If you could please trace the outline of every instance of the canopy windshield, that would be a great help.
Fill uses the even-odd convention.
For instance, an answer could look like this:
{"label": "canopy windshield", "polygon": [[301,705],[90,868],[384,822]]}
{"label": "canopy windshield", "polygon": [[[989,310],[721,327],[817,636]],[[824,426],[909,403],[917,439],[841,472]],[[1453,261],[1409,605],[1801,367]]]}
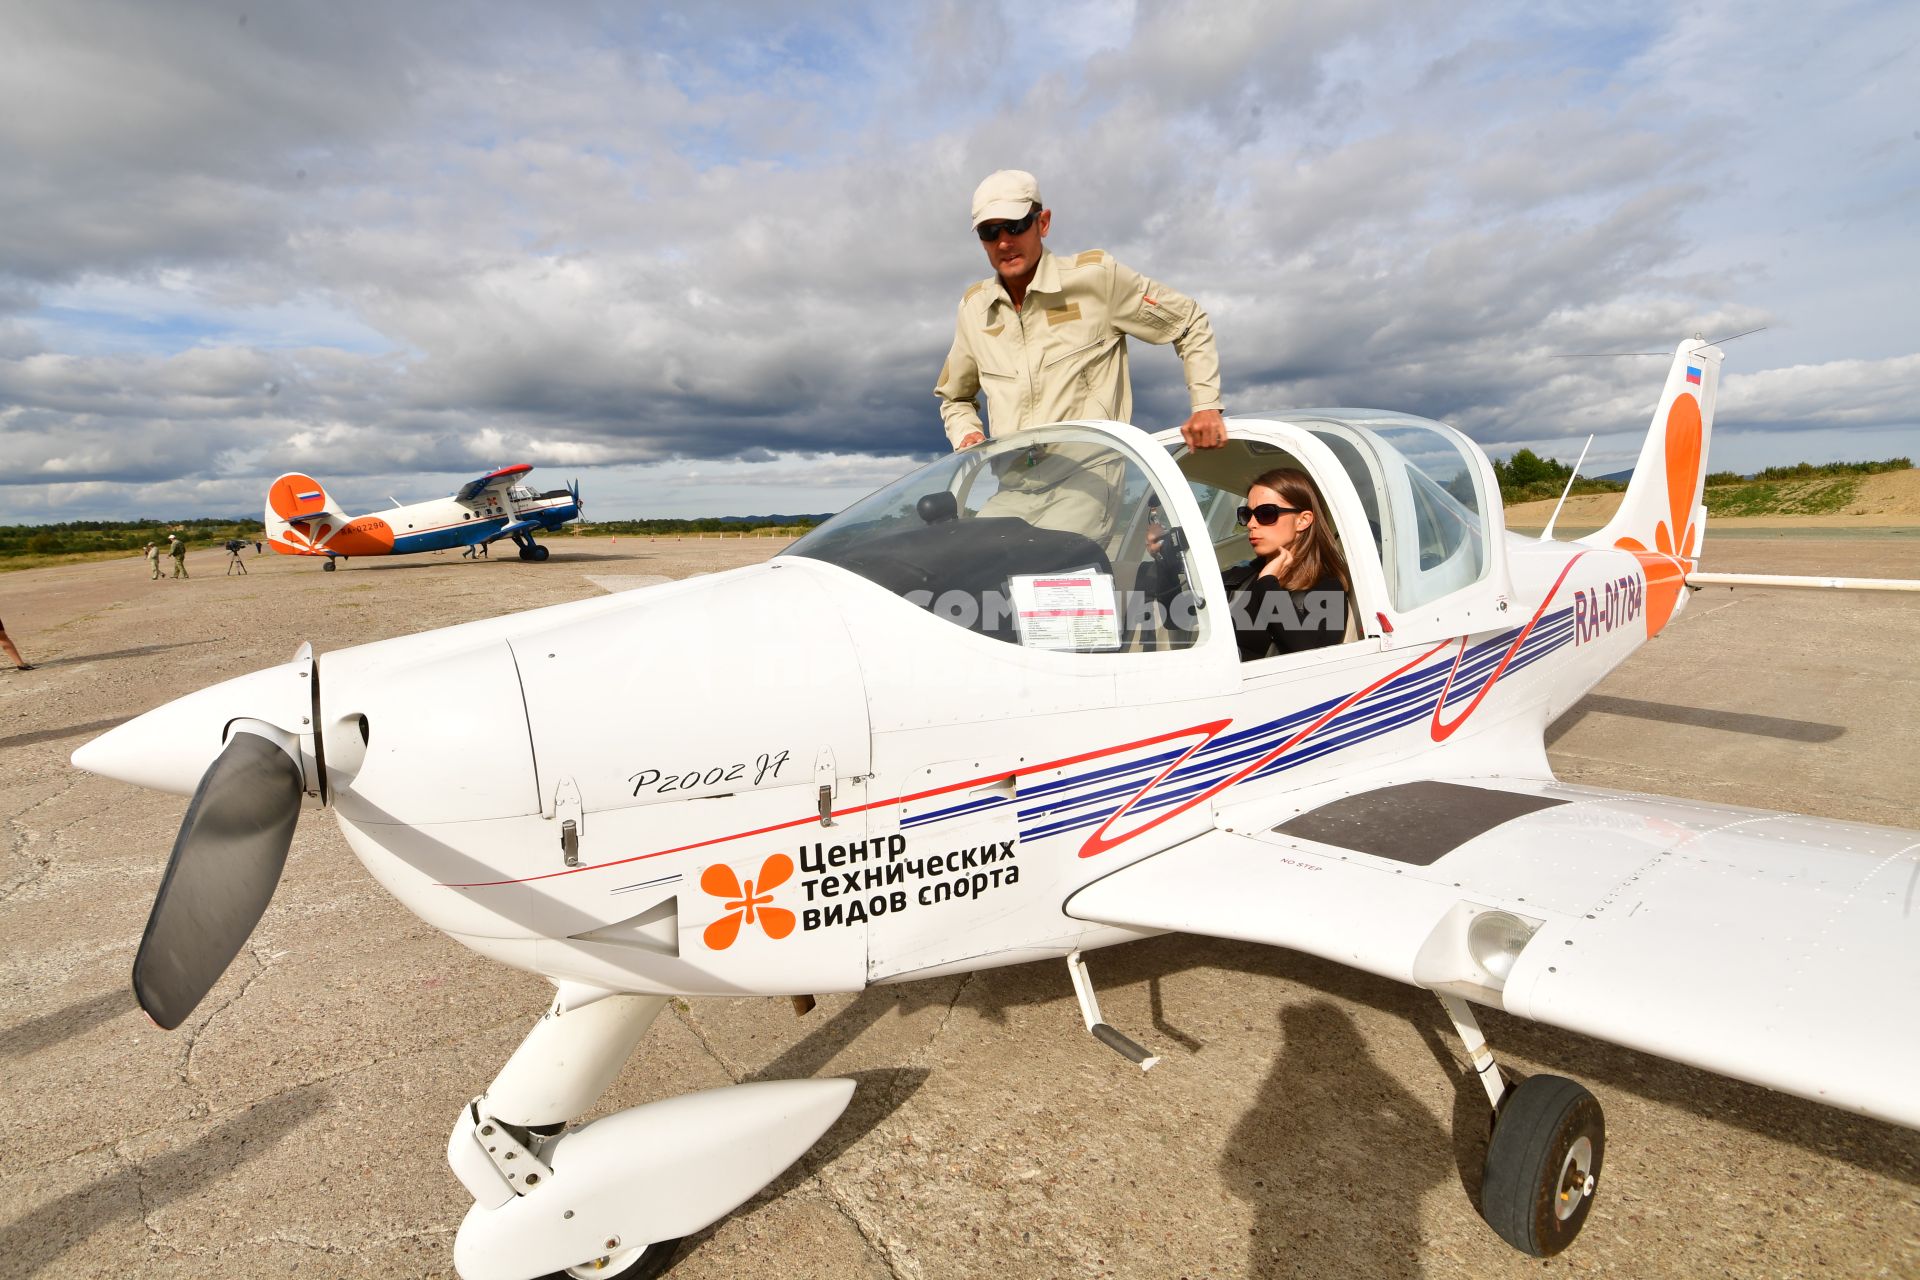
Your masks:
{"label": "canopy windshield", "polygon": [[970,631],[1030,648],[1108,652],[1131,648],[1187,646],[1197,640],[1197,612],[1186,589],[1191,569],[1174,538],[1151,537],[1159,558],[1149,553],[1149,534],[1165,533],[1168,506],[1145,467],[1116,438],[1084,427],[1052,427],[1027,431],[946,456],[853,505],[781,553],[837,564]]}

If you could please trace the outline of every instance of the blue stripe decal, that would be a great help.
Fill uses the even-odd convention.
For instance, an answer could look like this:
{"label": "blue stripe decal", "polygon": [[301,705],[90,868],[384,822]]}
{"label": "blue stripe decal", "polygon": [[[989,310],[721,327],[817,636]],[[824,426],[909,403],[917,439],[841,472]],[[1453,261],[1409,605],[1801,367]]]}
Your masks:
{"label": "blue stripe decal", "polygon": [[[1440,690],[1453,675],[1446,706],[1474,697],[1504,658],[1503,679],[1572,641],[1572,609],[1542,615],[1522,646],[1507,659],[1517,628],[1468,648],[1457,665],[1444,661],[1395,679],[1327,721],[1327,732],[1263,766],[1250,777],[1266,778],[1415,723],[1433,714]],[[1035,839],[1099,824],[1118,811],[1128,797],[1139,794],[1140,775],[1159,769],[1183,753],[1175,749],[1051,782],[1022,793],[1019,801],[1046,800],[1020,807],[1021,839]],[[1219,736],[1200,747],[1165,778],[1161,787],[1132,806],[1132,812],[1148,812],[1174,805],[1203,792],[1271,750],[1293,732],[1321,716],[1341,700],[1331,699],[1264,723]],[[901,825],[918,825],[961,812],[981,812],[1013,802],[1002,796],[912,818]]]}

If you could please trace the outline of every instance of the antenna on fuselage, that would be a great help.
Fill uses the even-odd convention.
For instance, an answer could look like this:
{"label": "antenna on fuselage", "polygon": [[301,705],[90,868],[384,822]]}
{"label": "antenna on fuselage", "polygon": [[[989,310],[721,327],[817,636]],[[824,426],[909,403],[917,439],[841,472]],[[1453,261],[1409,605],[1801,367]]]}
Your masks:
{"label": "antenna on fuselage", "polygon": [[1710,346],[1720,346],[1753,334],[1765,331],[1768,326],[1761,326],[1721,339],[1714,340],[1704,345]]}
{"label": "antenna on fuselage", "polygon": [[1558,516],[1571,491],[1572,486],[1580,471],[1581,467],[1595,437],[1591,433],[1570,474],[1559,500],[1538,540],[1542,542],[1551,541],[1555,524]]}

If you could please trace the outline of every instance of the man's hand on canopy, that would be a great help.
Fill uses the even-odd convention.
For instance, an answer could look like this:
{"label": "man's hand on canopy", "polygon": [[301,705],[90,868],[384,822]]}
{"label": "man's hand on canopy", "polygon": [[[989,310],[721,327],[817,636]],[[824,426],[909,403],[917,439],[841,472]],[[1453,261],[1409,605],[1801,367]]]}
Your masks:
{"label": "man's hand on canopy", "polygon": [[984,442],[985,438],[983,432],[976,431],[968,434],[961,439],[955,447],[956,450],[967,448]]}
{"label": "man's hand on canopy", "polygon": [[1193,413],[1181,428],[1183,439],[1192,449],[1203,449],[1223,447],[1227,437],[1223,414],[1218,410],[1201,410]]}

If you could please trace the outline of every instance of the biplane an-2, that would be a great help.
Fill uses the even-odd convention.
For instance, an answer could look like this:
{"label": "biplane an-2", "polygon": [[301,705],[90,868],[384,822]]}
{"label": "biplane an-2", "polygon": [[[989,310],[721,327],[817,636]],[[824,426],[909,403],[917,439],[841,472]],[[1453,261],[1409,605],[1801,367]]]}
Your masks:
{"label": "biplane an-2", "polygon": [[324,557],[323,569],[335,570],[337,561],[357,556],[399,555],[484,545],[503,538],[515,542],[522,560],[545,561],[551,551],[534,540],[534,533],[553,531],[584,514],[577,484],[541,493],[519,483],[534,468],[521,464],[498,469],[464,484],[451,496],[350,518],[319,481],[300,472],[281,475],[269,487],[264,517],[269,545],[279,554]]}
{"label": "biplane an-2", "polygon": [[[1494,1121],[1481,1194],[1486,1220],[1516,1248],[1545,1257],[1573,1242],[1600,1186],[1606,1136],[1598,1101],[1573,1079],[1504,1077],[1475,1020],[1479,1004],[1917,1128],[1920,1021],[1889,1015],[1885,992],[1920,988],[1920,933],[1911,914],[1920,836],[1896,830],[1559,783],[1550,772],[1543,730],[1685,608],[1705,529],[1702,486],[1722,351],[1681,342],[1619,514],[1598,534],[1565,543],[1507,534],[1490,463],[1468,439],[1440,422],[1363,410],[1313,410],[1231,420],[1227,446],[1200,452],[1118,423],[1061,423],[944,456],[858,503],[763,565],[295,659],[163,705],[80,748],[77,766],[192,797],[134,965],[137,998],[162,1027],[183,1023],[245,942],[279,879],[300,808],[328,806],[366,868],[413,912],[485,957],[549,977],[557,996],[494,1080],[454,1117],[447,1157],[473,1198],[453,1250],[466,1280],[659,1274],[682,1238],[742,1204],[827,1131],[852,1095],[851,1080],[760,1081],[650,1103],[580,1124],[670,996],[811,995],[1035,960],[1066,963],[1089,1031],[1142,1068],[1154,1057],[1102,1018],[1083,953],[1169,930],[1302,950],[1435,992],[1474,1063]],[[1301,466],[1315,481],[1353,577],[1345,643],[1242,662],[1220,566],[1245,555],[1234,514],[1252,478],[1277,465]]]}

